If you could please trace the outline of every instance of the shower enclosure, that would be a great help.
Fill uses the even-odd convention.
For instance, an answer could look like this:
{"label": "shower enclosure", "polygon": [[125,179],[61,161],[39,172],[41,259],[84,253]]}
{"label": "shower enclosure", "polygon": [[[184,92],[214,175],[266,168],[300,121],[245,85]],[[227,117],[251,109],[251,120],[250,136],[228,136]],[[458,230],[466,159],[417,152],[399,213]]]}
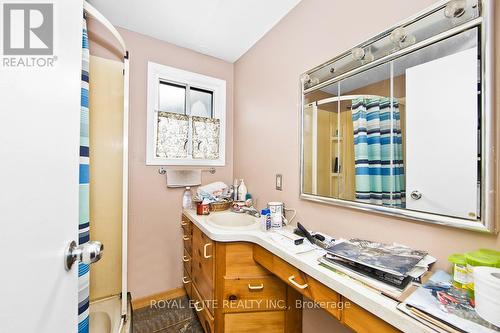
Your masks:
{"label": "shower enclosure", "polygon": [[[130,332],[131,322],[131,311],[127,288],[127,219],[128,185],[128,88],[129,58],[124,41],[112,24],[91,5],[84,1],[84,9],[87,19],[106,29],[117,41],[121,48],[119,52],[123,55],[123,61],[117,61],[92,55],[92,33],[89,41],[84,33],[83,45],[90,49],[90,55],[86,60],[88,64],[87,73],[82,75],[82,80],[87,77],[88,87],[86,116],[82,117],[88,119],[89,167],[90,179],[89,183],[88,214],[90,218],[89,229],[91,239],[100,240],[105,246],[105,254],[101,260],[90,267],[90,279],[80,277],[79,306],[79,332],[104,333],[122,333]],[[88,311],[81,311],[82,301],[88,301]],[[86,283],[88,288],[82,288]]]}

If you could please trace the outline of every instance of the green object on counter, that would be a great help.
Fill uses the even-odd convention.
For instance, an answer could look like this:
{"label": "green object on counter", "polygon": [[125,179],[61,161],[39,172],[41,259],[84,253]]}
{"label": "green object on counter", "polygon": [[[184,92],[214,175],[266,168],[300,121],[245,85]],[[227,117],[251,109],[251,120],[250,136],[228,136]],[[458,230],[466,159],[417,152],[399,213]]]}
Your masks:
{"label": "green object on counter", "polygon": [[474,267],[482,266],[493,267],[497,267],[500,257],[496,255],[494,250],[484,249],[465,253],[466,264],[467,268],[468,277],[467,290],[471,298],[474,298],[474,282],[473,275]]}
{"label": "green object on counter", "polygon": [[453,264],[453,276],[452,283],[455,287],[459,289],[466,289],[469,281],[466,259],[465,255],[460,253],[456,253],[449,256],[447,260]]}
{"label": "green object on counter", "polygon": [[498,251],[491,249],[481,249],[478,251],[492,257],[493,260],[496,260],[496,264],[493,266],[500,268],[500,251]]}

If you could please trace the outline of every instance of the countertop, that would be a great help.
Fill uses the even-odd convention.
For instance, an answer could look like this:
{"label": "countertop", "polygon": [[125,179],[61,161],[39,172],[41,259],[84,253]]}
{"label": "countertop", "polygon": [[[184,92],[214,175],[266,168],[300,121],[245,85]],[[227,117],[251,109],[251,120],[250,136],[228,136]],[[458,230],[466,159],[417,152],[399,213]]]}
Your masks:
{"label": "countertop", "polygon": [[271,239],[271,232],[264,232],[260,230],[259,226],[226,228],[220,227],[209,221],[210,216],[218,214],[227,214],[227,212],[219,213],[212,212],[209,216],[198,216],[194,210],[184,210],[183,213],[203,232],[214,241],[223,242],[248,242],[256,244],[264,248],[338,293],[397,328],[405,332],[435,332],[435,331],[400,311],[396,308],[398,302],[381,294],[349,277],[341,275],[319,265],[318,260],[324,253],[321,249],[300,254],[295,254],[287,250]]}

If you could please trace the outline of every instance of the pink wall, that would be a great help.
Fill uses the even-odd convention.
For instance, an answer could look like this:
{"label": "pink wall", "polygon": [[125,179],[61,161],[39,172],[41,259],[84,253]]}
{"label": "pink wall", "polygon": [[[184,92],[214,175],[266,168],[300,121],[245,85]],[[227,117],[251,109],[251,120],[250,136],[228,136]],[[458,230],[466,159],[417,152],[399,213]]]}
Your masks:
{"label": "pink wall", "polygon": [[[204,174],[203,181],[221,180],[231,182],[234,176],[244,178],[249,190],[258,200],[260,206],[270,200],[280,200],[298,210],[298,220],[313,229],[341,237],[359,237],[388,242],[397,242],[428,250],[439,259],[437,267],[447,268],[446,258],[450,253],[470,250],[479,247],[500,248],[500,238],[494,236],[414,222],[304,201],[298,198],[299,180],[298,119],[299,101],[298,79],[300,74],[431,4],[434,0],[403,1],[397,0],[361,1],[304,0],[242,57],[234,65],[127,30],[120,29],[131,55],[130,90],[131,113],[130,132],[129,284],[134,299],[180,286],[182,272],[180,263],[182,244],[179,224],[182,190],[165,189],[165,178],[158,175],[157,168],[145,166],[146,111],[146,84],[148,60],[227,80],[227,109],[228,113],[227,148],[227,167],[219,168],[215,176]],[[97,24],[90,20],[91,54],[118,59],[110,36]],[[340,330],[336,322],[321,311],[306,310],[304,314],[304,332]],[[284,174],[284,192],[274,191],[274,176],[277,172]],[[233,132],[233,68],[234,72],[234,137]],[[500,96],[500,83],[495,89]],[[233,159],[233,141],[236,148]]]}
{"label": "pink wall", "polygon": [[[123,29],[119,29],[130,53],[130,88],[129,187],[129,265],[128,269],[129,289],[135,299],[182,286],[182,245],[180,226],[181,201],[183,189],[166,189],[165,177],[158,174],[158,167],[145,165],[146,133],[146,114],[147,62],[150,61],[226,80],[227,86],[227,96],[226,167],[217,168],[215,176],[204,172],[202,178],[204,183],[219,180],[232,183],[233,169],[232,129],[233,117],[233,64],[130,31]],[[119,59],[120,54],[115,45],[113,38],[96,22],[89,20],[88,26],[91,43],[90,50],[93,55],[114,59]]]}
{"label": "pink wall", "polygon": [[[416,222],[299,200],[299,75],[381,31],[432,4],[434,0],[403,1],[397,0],[359,1],[304,0],[296,7],[239,60],[235,64],[235,93],[234,146],[241,148],[234,151],[234,174],[236,178],[244,178],[248,188],[261,205],[265,202],[279,200],[298,210],[298,220],[310,228],[339,237],[357,237],[386,242],[397,242],[428,251],[438,259],[437,268],[448,268],[447,257],[451,253],[471,250],[480,247],[500,248],[500,237]],[[284,175],[284,192],[274,190],[274,179],[276,172]],[[313,332],[310,318],[318,318],[323,315],[306,313],[304,319],[304,330]],[[322,322],[334,324],[323,317]]]}

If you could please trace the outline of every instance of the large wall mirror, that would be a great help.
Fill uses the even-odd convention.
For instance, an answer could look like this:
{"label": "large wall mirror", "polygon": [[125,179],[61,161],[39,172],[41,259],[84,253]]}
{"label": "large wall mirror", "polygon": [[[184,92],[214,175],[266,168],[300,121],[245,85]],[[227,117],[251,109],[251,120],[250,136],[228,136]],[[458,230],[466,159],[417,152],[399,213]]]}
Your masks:
{"label": "large wall mirror", "polygon": [[318,67],[304,74],[301,79],[302,92],[301,157],[301,198],[324,202],[424,221],[481,231],[495,232],[493,204],[493,133],[491,91],[491,50],[489,1],[452,0],[440,3]]}

